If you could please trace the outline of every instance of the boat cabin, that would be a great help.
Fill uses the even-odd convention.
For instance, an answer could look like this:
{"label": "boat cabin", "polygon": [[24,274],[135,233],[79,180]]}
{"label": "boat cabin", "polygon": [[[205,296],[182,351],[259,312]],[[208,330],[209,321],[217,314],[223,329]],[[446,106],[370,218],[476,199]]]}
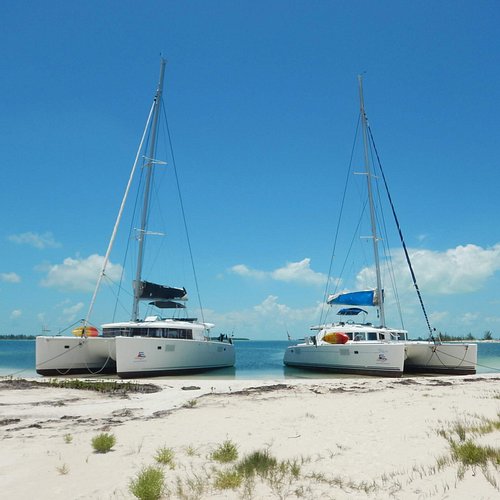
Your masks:
{"label": "boat cabin", "polygon": [[203,338],[204,327],[199,324],[195,324],[196,318],[185,318],[181,320],[160,318],[159,316],[146,317],[144,321],[113,323],[102,325],[103,337],[115,337],[119,336],[126,337],[147,337],[192,340],[195,338]]}

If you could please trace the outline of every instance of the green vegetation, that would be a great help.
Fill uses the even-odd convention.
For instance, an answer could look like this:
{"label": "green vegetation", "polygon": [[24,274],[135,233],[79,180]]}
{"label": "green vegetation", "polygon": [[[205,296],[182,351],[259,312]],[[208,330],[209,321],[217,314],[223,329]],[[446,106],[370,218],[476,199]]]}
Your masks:
{"label": "green vegetation", "polygon": [[230,489],[236,489],[240,487],[243,481],[243,477],[240,473],[235,470],[229,470],[225,471],[218,471],[216,474],[216,478],[214,483],[214,487],[219,490]]}
{"label": "green vegetation", "polygon": [[[184,464],[180,462],[175,464],[180,475],[165,477],[162,466],[143,469],[130,484],[130,491],[139,499],[179,498],[186,500],[225,497],[248,499],[257,498],[257,494],[280,499],[295,498],[318,498],[327,491],[333,497],[345,493],[353,496],[360,495],[396,496],[405,489],[399,476],[403,475],[408,483],[437,475],[446,468],[456,468],[456,480],[461,480],[467,470],[479,470],[495,489],[500,491],[498,472],[500,468],[500,449],[477,442],[477,438],[500,430],[500,412],[497,419],[488,419],[475,415],[456,423],[446,425],[437,433],[449,442],[449,450],[430,465],[415,465],[411,471],[399,470],[384,473],[378,478],[367,481],[355,481],[345,474],[335,474],[336,468],[329,469],[316,467],[315,463],[326,459],[328,464],[337,454],[330,451],[330,456],[297,457],[290,460],[278,460],[271,452],[269,446],[250,452],[239,459],[237,444],[227,439],[213,449],[208,456],[210,463],[199,463],[203,455],[191,446],[181,447],[184,458],[197,456],[198,460]],[[161,464],[173,467],[174,450],[164,446],[156,451],[155,460]],[[432,490],[421,492],[423,496],[441,495],[453,497],[452,486],[445,482],[440,487],[432,486]]]}
{"label": "green vegetation", "polygon": [[479,418],[479,423],[472,423],[458,422],[452,427],[451,431],[444,429],[439,430],[438,434],[445,438],[449,443],[451,452],[451,456],[447,457],[441,457],[438,461],[438,468],[441,469],[445,466],[454,463],[458,463],[459,467],[457,473],[457,478],[462,479],[469,467],[475,471],[478,466],[485,477],[494,487],[498,489],[498,485],[494,476],[490,472],[491,467],[498,471],[500,467],[500,448],[478,444],[473,438],[478,437],[500,430],[500,413],[496,420]]}
{"label": "green vegetation", "polygon": [[73,440],[73,436],[70,434],[65,434],[63,437],[64,441],[66,444],[70,444]]}
{"label": "green vegetation", "polygon": [[92,438],[92,446],[97,453],[107,453],[112,449],[116,442],[115,436],[112,434],[106,433],[102,433],[97,435]]}
{"label": "green vegetation", "polygon": [[238,451],[236,446],[231,440],[226,440],[213,451],[210,456],[211,459],[221,463],[227,463],[235,461],[238,457]]}
{"label": "green vegetation", "polygon": [[155,457],[156,462],[164,465],[168,465],[171,469],[175,469],[174,456],[174,451],[170,448],[163,446],[157,450]]}
{"label": "green vegetation", "polygon": [[33,340],[37,337],[36,336],[28,335],[15,335],[11,334],[11,335],[2,334],[1,336],[0,334],[0,340]]}
{"label": "green vegetation", "polygon": [[493,340],[493,336],[491,331],[486,331],[483,336],[483,340]]}
{"label": "green vegetation", "polygon": [[187,455],[191,457],[196,456],[197,454],[197,450],[191,445],[190,445],[185,448],[185,450]]}
{"label": "green vegetation", "polygon": [[144,468],[137,474],[136,478],[131,481],[129,486],[129,490],[134,496],[140,500],[159,500],[165,491],[165,479],[163,469],[160,467],[150,466]]}
{"label": "green vegetation", "polygon": [[451,446],[453,458],[457,461],[461,462],[464,466],[478,465],[485,466],[489,461],[500,465],[500,450],[489,446],[480,446],[469,439],[462,443],[451,442]]}
{"label": "green vegetation", "polygon": [[[444,342],[470,341],[488,341],[495,340],[491,331],[485,331],[481,338],[477,338],[470,332],[466,335],[451,335],[444,333],[440,332],[434,336],[435,338],[439,338]],[[427,338],[418,337],[418,340],[427,340]]]}
{"label": "green vegetation", "polygon": [[271,456],[268,450],[259,450],[245,456],[237,465],[236,470],[245,476],[252,476],[256,474],[260,475],[262,477],[267,477],[272,469],[277,468],[278,463],[275,457]]}
{"label": "green vegetation", "polygon": [[58,388],[82,390],[87,390],[115,395],[123,395],[131,392],[138,393],[152,393],[161,391],[161,387],[151,384],[144,384],[127,382],[123,382],[116,380],[88,380],[75,378],[59,379],[52,379],[39,381],[10,378],[2,380],[2,383],[10,385],[19,388],[53,387]]}

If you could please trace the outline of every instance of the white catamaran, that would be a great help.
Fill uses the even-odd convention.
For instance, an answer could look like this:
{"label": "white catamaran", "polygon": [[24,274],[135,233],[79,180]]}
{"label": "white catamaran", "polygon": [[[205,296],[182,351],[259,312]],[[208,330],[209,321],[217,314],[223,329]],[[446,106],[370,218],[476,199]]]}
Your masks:
{"label": "white catamaran", "polygon": [[[159,310],[170,309],[177,311],[185,308],[187,293],[184,288],[168,287],[149,282],[143,279],[142,272],[145,239],[147,234],[148,212],[153,170],[159,162],[155,159],[158,125],[161,107],[165,61],[161,58],[159,82],[117,219],[86,319],[82,326],[73,331],[74,336],[37,336],[36,341],[36,372],[42,375],[56,375],[98,373],[114,373],[123,378],[155,376],[201,371],[234,366],[235,359],[234,346],[227,336],[222,335],[216,339],[210,338],[210,329],[215,325],[199,321],[195,318],[166,318],[156,315],[140,319],[140,302],[146,300]],[[138,253],[131,321],[115,322],[102,325],[102,334],[88,323],[101,281],[104,276],[125,204],[148,131],[150,133],[148,154],[144,156],[145,184],[140,228],[138,232]]]}
{"label": "white catamaran", "polygon": [[[289,346],[284,353],[284,364],[291,367],[347,373],[398,377],[407,372],[439,373],[448,374],[472,374],[476,373],[477,355],[477,345],[473,343],[444,343],[435,338],[429,323],[404,241],[398,224],[399,234],[417,293],[426,319],[430,335],[428,341],[417,341],[409,340],[407,330],[388,328],[385,321],[384,298],[380,265],[376,214],[373,191],[373,175],[370,161],[369,146],[369,128],[364,106],[362,78],[359,77],[360,114],[362,127],[365,171],[374,261],[375,265],[376,289],[333,294],[328,297],[327,302],[330,306],[343,305],[352,306],[340,310],[341,321],[310,327],[316,334],[305,338],[305,342]],[[371,323],[353,321],[349,318],[366,315],[365,306],[372,306],[377,308],[381,325],[376,326]],[[397,223],[396,215],[391,202],[393,214]]]}

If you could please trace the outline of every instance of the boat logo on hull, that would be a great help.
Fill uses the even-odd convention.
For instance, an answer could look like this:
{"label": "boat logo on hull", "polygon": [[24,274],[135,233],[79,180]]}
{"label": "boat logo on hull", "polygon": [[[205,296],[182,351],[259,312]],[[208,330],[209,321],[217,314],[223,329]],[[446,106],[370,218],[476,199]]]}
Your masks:
{"label": "boat logo on hull", "polygon": [[387,361],[387,358],[385,354],[383,353],[379,353],[378,357],[378,361],[383,361],[381,362]]}
{"label": "boat logo on hull", "polygon": [[142,360],[146,358],[146,356],[144,352],[143,351],[139,351],[136,356],[135,359],[138,360]]}

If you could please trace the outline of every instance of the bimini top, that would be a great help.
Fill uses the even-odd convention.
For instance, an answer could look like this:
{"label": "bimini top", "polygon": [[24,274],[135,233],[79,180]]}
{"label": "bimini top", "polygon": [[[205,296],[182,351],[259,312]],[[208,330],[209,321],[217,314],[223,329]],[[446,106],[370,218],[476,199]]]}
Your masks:
{"label": "bimini top", "polygon": [[367,311],[363,309],[355,307],[351,308],[347,308],[339,310],[337,314],[339,315],[352,316],[357,315],[361,313],[367,314]]}

